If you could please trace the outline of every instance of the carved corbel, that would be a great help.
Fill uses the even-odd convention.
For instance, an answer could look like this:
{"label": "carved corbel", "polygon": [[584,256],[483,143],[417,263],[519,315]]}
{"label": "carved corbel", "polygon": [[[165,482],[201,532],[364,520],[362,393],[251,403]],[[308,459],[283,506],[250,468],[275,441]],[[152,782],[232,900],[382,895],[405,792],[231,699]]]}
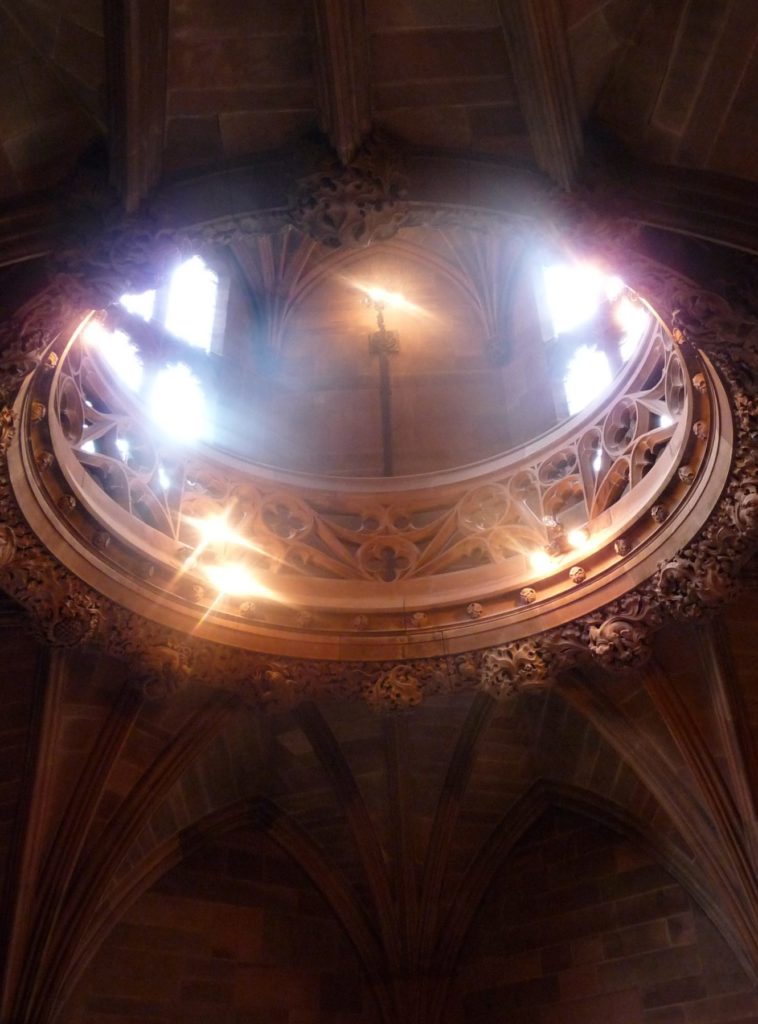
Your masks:
{"label": "carved corbel", "polygon": [[591,654],[608,669],[638,667],[646,662],[650,654],[649,641],[649,631],[642,620],[636,620],[621,618],[609,618],[599,626],[590,626],[588,648]]}
{"label": "carved corbel", "polygon": [[406,665],[400,663],[386,671],[379,673],[365,689],[363,693],[364,699],[374,711],[387,711],[410,708],[420,703],[423,696],[421,685],[419,680]]}
{"label": "carved corbel", "polygon": [[549,675],[549,666],[538,638],[518,641],[485,651],[481,659],[480,685],[481,689],[498,699],[510,696],[518,692],[525,686],[532,686],[545,682]]}
{"label": "carved corbel", "polygon": [[331,162],[299,182],[290,213],[291,224],[308,235],[329,248],[362,248],[371,243],[392,237],[408,217],[408,205],[405,200],[405,179],[391,149],[375,139],[364,145],[349,164],[343,165],[338,161]]}

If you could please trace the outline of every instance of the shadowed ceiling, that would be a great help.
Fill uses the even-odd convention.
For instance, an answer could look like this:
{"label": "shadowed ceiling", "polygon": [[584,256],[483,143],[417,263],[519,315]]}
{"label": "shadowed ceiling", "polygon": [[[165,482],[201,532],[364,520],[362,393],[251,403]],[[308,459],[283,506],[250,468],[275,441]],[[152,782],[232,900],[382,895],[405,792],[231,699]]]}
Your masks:
{"label": "shadowed ceiling", "polygon": [[[119,66],[118,40],[125,20],[120,4],[86,0],[62,5],[51,0],[4,0],[0,5],[2,84],[0,92],[0,196],[11,199],[57,184],[95,141],[115,141],[132,115],[118,95],[133,88],[144,90],[139,116],[158,139],[158,180],[292,146],[329,125],[321,81],[330,68],[350,82],[358,108],[358,134],[374,124],[413,146],[498,158],[512,164],[550,168],[534,147],[541,132],[528,96],[540,80],[547,90],[570,87],[574,94],[563,105],[564,133],[597,144],[597,153],[619,149],[646,163],[713,172],[755,182],[758,172],[753,136],[757,120],[752,99],[758,83],[757,27],[752,0],[713,3],[708,0],[563,0],[535,5],[530,14],[512,14],[522,6],[477,0],[462,5],[455,0],[366,0],[366,4],[313,6],[297,0],[266,0],[256,3],[173,0],[143,9],[139,26],[132,11],[125,69]],[[520,61],[529,16],[539,24],[544,47]],[[349,48],[357,65],[346,72],[343,64]]]}
{"label": "shadowed ceiling", "polygon": [[[645,672],[567,677],[497,704],[487,695],[453,694],[408,713],[379,717],[361,704],[313,705],[262,715],[232,697],[191,686],[169,702],[140,703],[129,686],[128,673],[90,657],[56,655],[36,672],[52,686],[45,762],[38,771],[49,809],[36,825],[36,863],[47,866],[35,896],[23,896],[29,927],[26,966],[16,975],[18,1020],[171,1021],[210,1002],[233,1021],[264,1020],[320,1020],[300,969],[341,972],[353,979],[345,1021],[372,1019],[377,1006],[386,1019],[436,1020],[446,999],[450,1019],[495,1020],[498,1006],[522,1007],[524,977],[541,989],[539,1022],[595,1012],[597,993],[628,1021],[655,1024],[672,991],[688,1020],[723,1009],[719,1021],[743,1020],[738,1009],[756,1008],[749,972],[756,947],[749,861],[750,780],[755,768],[748,735],[756,728],[753,602],[744,602],[718,624],[670,629]],[[9,753],[22,749],[34,719],[35,689],[24,677],[35,663],[34,645],[16,638],[12,732],[6,728]],[[24,777],[8,772],[2,814],[11,816]],[[572,812],[563,834],[544,814],[553,806]],[[587,831],[586,817],[612,830],[612,841]],[[14,854],[4,835],[2,865],[12,871]],[[715,947],[703,944],[703,928],[722,933]],[[213,997],[194,981],[224,981]],[[581,943],[603,939],[598,952],[589,955]],[[740,651],[740,669],[734,673],[729,647]],[[321,1013],[330,1006],[321,978]]]}

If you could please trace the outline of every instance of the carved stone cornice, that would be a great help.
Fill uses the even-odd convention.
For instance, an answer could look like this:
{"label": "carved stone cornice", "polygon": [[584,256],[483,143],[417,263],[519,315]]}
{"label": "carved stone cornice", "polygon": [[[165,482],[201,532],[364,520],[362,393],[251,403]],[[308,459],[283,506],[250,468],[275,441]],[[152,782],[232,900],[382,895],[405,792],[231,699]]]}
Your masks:
{"label": "carved stone cornice", "polygon": [[[53,374],[58,360],[51,344],[61,332],[72,331],[83,312],[155,281],[178,257],[185,243],[179,237],[139,229],[110,233],[99,243],[70,254],[49,288],[2,328],[0,354],[0,523],[2,527],[0,585],[28,611],[46,642],[60,646],[83,646],[108,653],[135,665],[135,680],[152,696],[165,695],[190,681],[231,690],[262,706],[289,706],[303,699],[362,698],[378,709],[409,706],[434,693],[481,688],[497,696],[546,681],[556,672],[588,656],[613,669],[640,664],[647,655],[651,634],[669,618],[703,616],[733,595],[742,570],[755,552],[758,517],[756,366],[756,323],[735,318],[723,300],[703,291],[666,269],[628,254],[618,265],[629,281],[667,317],[681,346],[705,353],[727,385],[735,433],[734,453],[726,488],[699,511],[703,524],[678,552],[667,554],[640,585],[600,607],[585,609],[558,627],[474,651],[405,659],[344,660],[279,657],[198,637],[147,619],[96,591],[56,558],[54,537],[47,529],[44,543],[22,515],[9,469],[9,454],[18,462],[27,421],[18,422],[18,409],[34,419],[34,407],[14,400],[30,373]],[[48,453],[39,449],[28,453],[44,471]],[[731,458],[712,440],[711,459]],[[623,557],[627,549],[619,540],[616,551]],[[614,238],[612,225],[604,237]]]}

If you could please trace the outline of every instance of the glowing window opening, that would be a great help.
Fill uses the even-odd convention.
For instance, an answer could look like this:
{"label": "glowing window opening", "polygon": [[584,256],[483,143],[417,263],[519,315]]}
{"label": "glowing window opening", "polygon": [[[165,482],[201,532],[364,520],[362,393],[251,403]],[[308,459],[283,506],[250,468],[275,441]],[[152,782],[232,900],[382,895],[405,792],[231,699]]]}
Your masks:
{"label": "glowing window opening", "polygon": [[121,305],[130,313],[141,318],[145,321],[150,321],[153,317],[155,309],[156,297],[156,291],[153,289],[140,294],[127,294],[122,296],[120,300]]}
{"label": "glowing window opening", "polygon": [[573,331],[594,317],[603,302],[611,303],[613,316],[622,331],[622,336],[619,342],[619,350],[622,361],[626,363],[637,348],[651,321],[651,315],[640,302],[633,301],[629,296],[623,280],[615,275],[604,275],[596,268],[587,264],[556,264],[543,267],[544,292],[553,332],[555,336]]}
{"label": "glowing window opening", "polygon": [[[166,366],[157,372],[147,388],[143,364],[137,347],[123,330],[109,331],[98,321],[92,321],[85,330],[85,341],[97,348],[112,370],[130,390],[143,395],[147,402],[151,417],[158,427],[173,439],[190,442],[208,436],[210,426],[205,394],[197,376],[183,363]],[[215,323],[219,284],[218,277],[198,255],[193,255],[175,269],[166,288],[121,296],[120,303],[130,313],[146,321],[156,320],[179,339],[208,353],[211,348]],[[124,462],[130,458],[129,442],[120,438],[116,445]],[[167,474],[161,469],[159,485],[165,489],[171,484]],[[90,451],[89,443],[82,450]]]}
{"label": "glowing window opening", "polygon": [[210,351],[215,318],[218,287],[218,276],[209,269],[199,256],[193,256],[182,264],[174,271],[169,288],[165,322],[165,326],[168,331],[192,346],[202,349],[206,352]]}
{"label": "glowing window opening", "polygon": [[575,352],[569,364],[564,383],[564,388],[569,414],[574,415],[580,412],[612,384],[612,375],[610,363],[605,353],[588,346],[580,346]]}
{"label": "glowing window opening", "polygon": [[119,302],[129,312],[147,322],[158,318],[169,333],[192,346],[207,352],[211,349],[216,313],[219,283],[217,274],[208,267],[199,255],[193,255],[174,270],[167,288],[163,293],[165,308],[161,311],[162,304],[158,300],[158,293],[155,289],[139,294],[124,294]]}
{"label": "glowing window opening", "polygon": [[[651,314],[628,290],[620,276],[603,274],[598,268],[586,263],[561,263],[542,267],[545,300],[554,336],[572,332],[594,318],[603,303],[609,303],[612,315],[622,332],[618,344],[620,358],[625,364],[634,354],[651,323]],[[564,391],[569,413],[573,415],[581,411],[610,385],[612,378],[611,364],[606,354],[589,345],[578,347],[572,356],[564,382]]]}
{"label": "glowing window opening", "polygon": [[603,301],[619,294],[624,284],[617,277],[607,277],[594,267],[586,264],[554,264],[543,268],[543,278],[548,311],[555,336],[570,332],[592,319]]}

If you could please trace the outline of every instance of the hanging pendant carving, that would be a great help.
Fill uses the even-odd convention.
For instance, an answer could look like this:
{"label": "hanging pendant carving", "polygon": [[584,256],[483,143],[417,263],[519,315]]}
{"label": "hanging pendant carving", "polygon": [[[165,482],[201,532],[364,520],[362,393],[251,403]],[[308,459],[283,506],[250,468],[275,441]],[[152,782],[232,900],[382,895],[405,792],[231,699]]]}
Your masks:
{"label": "hanging pendant carving", "polygon": [[373,139],[363,145],[351,162],[345,165],[336,159],[299,182],[290,213],[291,224],[328,248],[362,248],[374,242],[391,238],[408,218],[408,205],[405,199],[405,180],[392,149],[382,145],[381,140]]}

